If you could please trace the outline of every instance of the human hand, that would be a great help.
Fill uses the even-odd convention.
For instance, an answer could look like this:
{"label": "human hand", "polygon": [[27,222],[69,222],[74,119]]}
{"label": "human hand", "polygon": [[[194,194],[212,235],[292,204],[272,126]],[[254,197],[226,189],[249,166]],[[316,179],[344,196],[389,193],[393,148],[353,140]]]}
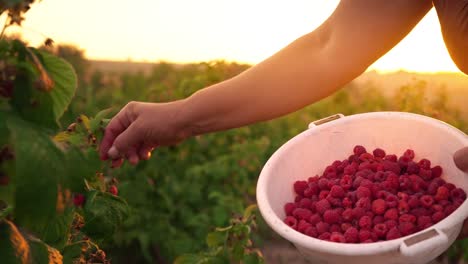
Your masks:
{"label": "human hand", "polygon": [[[459,169],[463,171],[468,172],[468,147],[464,147],[456,152],[454,155],[454,161],[456,165]],[[460,239],[467,238],[468,238],[468,219],[466,219],[462,228],[462,230],[459,237]]]}
{"label": "human hand", "polygon": [[128,103],[118,114],[114,116],[106,128],[104,137],[100,146],[100,156],[102,160],[112,159],[112,167],[120,167],[125,159],[135,166],[140,160],[147,160],[151,155],[152,150],[157,146],[164,146],[177,144],[184,139],[189,136],[185,124],[180,120],[179,115],[183,101],[176,101],[168,103],[155,103],[133,102]]}

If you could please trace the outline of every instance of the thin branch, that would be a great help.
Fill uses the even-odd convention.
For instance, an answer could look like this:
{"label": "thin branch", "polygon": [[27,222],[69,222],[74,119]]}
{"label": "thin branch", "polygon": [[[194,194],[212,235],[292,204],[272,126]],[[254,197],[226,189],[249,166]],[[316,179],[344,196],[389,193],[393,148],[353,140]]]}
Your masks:
{"label": "thin branch", "polygon": [[9,18],[8,16],[5,20],[5,22],[3,26],[2,30],[0,34],[0,38],[1,40],[3,36],[6,29],[7,28],[11,25],[10,24]]}

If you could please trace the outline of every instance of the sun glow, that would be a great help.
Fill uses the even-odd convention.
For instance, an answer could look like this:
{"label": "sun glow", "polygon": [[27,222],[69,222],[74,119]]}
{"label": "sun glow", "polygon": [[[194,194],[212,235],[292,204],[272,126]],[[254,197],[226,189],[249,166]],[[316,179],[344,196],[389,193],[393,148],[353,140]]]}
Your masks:
{"label": "sun glow", "polygon": [[[32,45],[38,45],[43,42],[45,36],[50,37],[58,43],[72,43],[84,49],[88,58],[94,59],[146,61],[167,61],[181,63],[221,59],[254,64],[261,61],[302,35],[311,31],[317,27],[332,13],[339,1],[335,0],[311,1],[307,0],[285,1],[260,0],[254,1],[202,0],[198,1],[184,0],[137,0],[133,1],[93,0],[42,0],[29,11],[21,33]],[[398,45],[369,68],[370,70],[387,71],[403,70],[425,72],[458,71],[447,52],[440,31],[440,27],[435,10],[431,10],[409,35]],[[9,32],[18,32],[18,29],[9,29]]]}

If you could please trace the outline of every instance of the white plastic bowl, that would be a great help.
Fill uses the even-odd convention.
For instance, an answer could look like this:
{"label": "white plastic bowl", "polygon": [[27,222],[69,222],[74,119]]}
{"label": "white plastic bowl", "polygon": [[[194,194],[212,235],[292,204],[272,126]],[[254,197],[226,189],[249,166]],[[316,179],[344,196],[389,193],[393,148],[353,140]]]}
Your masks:
{"label": "white plastic bowl", "polygon": [[461,131],[439,120],[416,114],[400,112],[373,112],[344,117],[340,114],[311,123],[309,129],[292,138],[277,150],[269,159],[262,170],[257,183],[257,200],[260,211],[267,224],[277,233],[294,244],[305,257],[314,263],[405,264],[416,264],[430,262],[446,250],[454,241],[460,232],[464,219],[468,217],[468,200],[449,216],[433,226],[427,229],[403,238],[382,242],[363,244],[349,244],[329,242],[313,238],[296,231],[282,221],[285,217],[284,204],[294,200],[293,183],[297,180],[304,180],[311,176],[322,173],[325,167],[337,159],[341,160],[347,158],[355,145],[363,145],[369,152],[378,147],[383,148],[388,153],[400,155],[407,149],[414,149],[417,160],[424,157],[430,159],[433,165],[441,165],[444,171],[442,177],[468,192],[468,174],[461,171],[455,166],[452,156],[458,150],[468,145],[468,136]]}

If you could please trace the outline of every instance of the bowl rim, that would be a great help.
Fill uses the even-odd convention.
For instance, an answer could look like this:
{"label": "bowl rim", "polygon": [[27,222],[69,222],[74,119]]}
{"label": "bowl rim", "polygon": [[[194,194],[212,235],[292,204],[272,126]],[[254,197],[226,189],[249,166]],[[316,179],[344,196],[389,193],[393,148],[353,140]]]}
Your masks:
{"label": "bowl rim", "polygon": [[328,123],[307,129],[288,140],[273,153],[267,161],[261,171],[257,183],[256,194],[257,202],[260,212],[265,221],[274,231],[287,240],[303,248],[327,253],[352,256],[375,255],[373,254],[393,251],[399,249],[400,245],[407,239],[433,229],[437,230],[444,233],[445,230],[456,228],[457,226],[461,229],[462,220],[454,222],[454,219],[465,219],[468,215],[468,199],[456,210],[452,214],[431,227],[413,234],[393,240],[362,244],[358,243],[339,243],[322,240],[305,235],[287,226],[276,214],[268,203],[266,185],[269,173],[272,169],[272,165],[275,161],[277,157],[281,155],[296,141],[307,136],[311,133],[316,133],[318,129],[322,129],[339,122],[348,122],[355,119],[368,118],[396,118],[415,119],[443,128],[462,141],[468,146],[468,136],[463,132],[457,128],[443,121],[423,115],[408,112],[386,111],[370,112],[355,114],[343,117]]}

